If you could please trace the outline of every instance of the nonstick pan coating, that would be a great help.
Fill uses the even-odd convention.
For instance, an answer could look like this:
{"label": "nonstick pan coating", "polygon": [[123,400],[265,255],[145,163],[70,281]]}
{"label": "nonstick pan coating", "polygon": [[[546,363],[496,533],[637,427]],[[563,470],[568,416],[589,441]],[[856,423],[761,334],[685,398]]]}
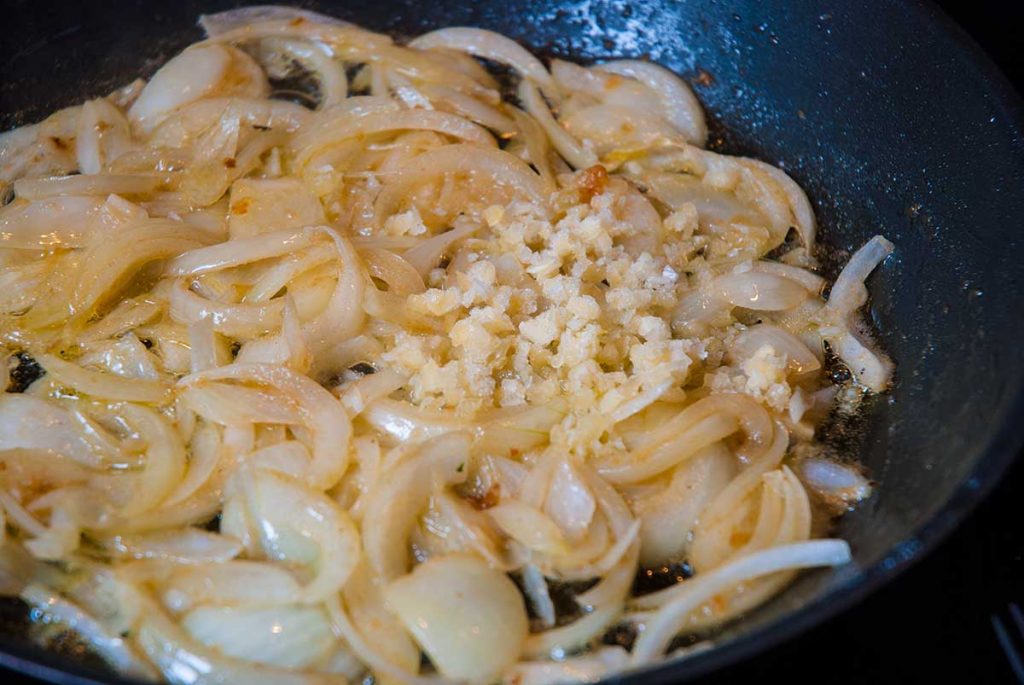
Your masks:
{"label": "nonstick pan coating", "polygon": [[[962,520],[1003,474],[1024,438],[1024,237],[1024,146],[1022,101],[973,42],[937,10],[924,3],[888,1],[822,3],[788,0],[745,2],[475,0],[375,0],[369,3],[319,2],[303,4],[377,30],[408,36],[445,25],[474,25],[499,30],[543,54],[590,60],[613,56],[646,56],[679,72],[693,84],[713,123],[713,144],[726,152],[753,155],[783,167],[807,190],[818,214],[828,274],[868,237],[880,232],[895,242],[898,251],[870,280],[870,318],[880,341],[897,363],[895,388],[832,438],[840,448],[860,457],[879,486],[874,497],[840,522],[837,533],[851,542],[856,562],[837,570],[804,574],[784,594],[718,635],[715,649],[620,680],[646,683],[683,681],[793,636],[858,600],[927,552]],[[154,68],[199,35],[196,16],[237,4],[217,1],[53,2],[6,2],[0,46],[0,130],[39,119],[55,109],[103,94]],[[0,628],[0,663],[61,683],[93,682],[110,676],[26,645],[18,620]]]}

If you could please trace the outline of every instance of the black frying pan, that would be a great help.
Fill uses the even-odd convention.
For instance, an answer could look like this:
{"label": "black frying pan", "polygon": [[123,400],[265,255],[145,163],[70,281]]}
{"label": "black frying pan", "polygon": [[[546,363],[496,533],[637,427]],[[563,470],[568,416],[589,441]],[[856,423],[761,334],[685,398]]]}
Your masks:
{"label": "black frying pan", "polygon": [[[879,231],[897,243],[897,253],[871,278],[871,319],[882,343],[897,362],[897,381],[890,395],[874,401],[856,431],[842,430],[839,446],[859,454],[880,486],[875,497],[841,521],[838,532],[854,546],[855,562],[838,570],[804,574],[787,592],[718,635],[716,649],[623,680],[648,683],[686,680],[789,638],[854,603],[920,558],[962,520],[1000,477],[1024,439],[1024,226],[1024,107],[1007,83],[967,36],[930,5],[894,1],[816,3],[793,0],[720,3],[611,0],[432,0],[375,0],[371,3],[317,2],[308,5],[377,30],[410,35],[446,25],[476,25],[498,30],[543,53],[586,60],[610,56],[648,56],[687,77],[708,109],[716,145],[727,152],[754,155],[784,167],[808,191],[818,213],[830,276],[851,250]],[[1,49],[0,130],[39,119],[57,108],[105,93],[141,74],[145,75],[200,34],[194,23],[199,13],[238,4],[220,1],[83,3],[73,0],[51,3],[14,1],[4,10]],[[17,629],[0,630],[0,664],[64,684],[110,681],[100,670],[28,646]]]}

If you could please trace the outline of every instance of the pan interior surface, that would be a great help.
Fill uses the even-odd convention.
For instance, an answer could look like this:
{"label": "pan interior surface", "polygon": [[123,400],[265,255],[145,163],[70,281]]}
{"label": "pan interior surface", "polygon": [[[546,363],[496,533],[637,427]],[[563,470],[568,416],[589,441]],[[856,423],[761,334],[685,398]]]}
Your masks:
{"label": "pan interior surface", "polygon": [[[1024,243],[1019,226],[1024,210],[1024,145],[1021,102],[969,38],[935,11],[900,2],[841,3],[827,11],[813,3],[772,1],[710,3],[507,0],[500,2],[382,0],[365,4],[314,2],[305,6],[399,37],[450,25],[474,25],[501,31],[541,54],[587,60],[624,56],[645,57],[673,69],[693,84],[713,123],[714,145],[727,152],[751,155],[782,167],[807,190],[817,213],[826,266],[844,263],[852,249],[879,232],[896,243],[896,254],[870,278],[870,319],[881,345],[897,363],[896,385],[833,438],[838,447],[861,459],[878,485],[875,496],[840,521],[837,533],[851,543],[856,562],[834,571],[803,574],[785,593],[718,635],[718,648],[634,677],[636,682],[681,681],[756,650],[803,629],[845,606],[920,556],[962,518],[997,480],[1019,447],[1017,424],[1024,416],[1024,318],[1016,298],[1024,285]],[[235,5],[222,1],[136,2],[113,5],[11,2],[4,15],[9,30],[0,48],[5,77],[0,89],[0,130],[42,119],[46,114],[152,73],[161,62],[198,37],[197,15]],[[0,663],[58,682],[88,682],[95,674],[80,665],[50,659],[57,669],[32,666],[48,657],[20,642],[17,621],[2,629]]]}

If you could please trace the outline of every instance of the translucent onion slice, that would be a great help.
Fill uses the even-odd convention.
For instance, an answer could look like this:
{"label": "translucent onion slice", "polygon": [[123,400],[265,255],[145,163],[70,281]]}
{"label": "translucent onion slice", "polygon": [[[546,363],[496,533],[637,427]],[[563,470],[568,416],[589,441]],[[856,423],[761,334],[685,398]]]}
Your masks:
{"label": "translucent onion slice", "polygon": [[864,283],[869,275],[896,247],[882,236],[875,236],[857,250],[844,267],[837,278],[830,293],[828,305],[830,309],[840,314],[849,314],[863,306],[867,299],[867,291]]}
{"label": "translucent onion slice", "polygon": [[83,106],[77,124],[75,142],[75,151],[80,174],[96,174],[130,148],[132,143],[130,124],[121,111],[107,99],[100,98],[86,102]]}
{"label": "translucent onion slice", "polygon": [[535,508],[516,499],[508,499],[487,510],[488,514],[505,533],[527,548],[549,556],[559,556],[569,552],[569,548],[559,527],[547,515]]}
{"label": "translucent onion slice", "polygon": [[518,659],[528,633],[528,621],[522,597],[516,587],[506,575],[492,569],[483,561],[467,555],[452,555],[431,559],[387,586],[385,595],[391,608],[424,649],[440,672],[446,677],[481,684],[492,682]]}
{"label": "translucent onion slice", "polygon": [[257,472],[253,478],[253,489],[250,515],[256,523],[264,553],[269,557],[280,561],[307,565],[306,560],[293,556],[291,538],[297,537],[316,548],[316,558],[310,566],[314,576],[300,588],[297,601],[309,604],[317,604],[334,595],[342,588],[354,570],[360,558],[360,538],[358,530],[349,515],[323,494],[279,474],[268,472]]}
{"label": "translucent onion slice", "polygon": [[707,133],[703,110],[689,86],[676,75],[667,69],[656,64],[637,60],[615,60],[600,64],[595,69],[633,78],[641,82],[657,94],[662,102],[662,108],[665,118],[683,134],[689,142],[702,147],[706,141]]}
{"label": "translucent onion slice", "polygon": [[776,311],[790,309],[805,301],[809,296],[808,291],[800,284],[789,279],[771,274],[752,271],[727,274],[716,278],[712,287],[714,295],[723,299],[731,305],[759,311]]}
{"label": "translucent onion slice", "polygon": [[525,162],[502,150],[485,148],[469,144],[454,144],[428,151],[419,155],[384,186],[374,205],[375,219],[381,226],[386,218],[400,211],[414,190],[444,178],[446,174],[472,175],[475,183],[486,184],[488,204],[502,204],[517,196],[523,196],[543,208],[547,203],[546,192],[540,178]]}
{"label": "translucent onion slice", "polygon": [[275,78],[287,76],[291,70],[289,62],[295,61],[316,76],[319,99],[318,109],[323,109],[335,106],[340,103],[347,97],[348,91],[347,77],[342,63],[334,60],[332,51],[327,47],[317,42],[297,41],[286,39],[268,38],[261,41],[260,60]]}
{"label": "translucent onion slice", "polygon": [[232,559],[241,552],[241,545],[234,539],[195,528],[187,528],[180,530],[170,530],[147,533],[117,535],[100,541],[110,554],[121,558],[141,560],[153,560],[169,562],[176,564],[198,564],[221,563]]}
{"label": "translucent onion slice", "polygon": [[261,235],[235,239],[190,251],[173,260],[167,267],[167,273],[177,276],[194,276],[222,269],[235,267],[257,261],[287,254],[308,246],[312,236],[301,230],[289,229],[259,234]]}
{"label": "translucent onion slice", "polygon": [[151,661],[169,682],[178,685],[223,685],[227,683],[246,683],[252,685],[327,685],[337,680],[327,675],[306,674],[287,669],[250,663],[221,654],[218,650],[209,648],[194,640],[171,620],[153,600],[132,587],[133,601],[138,607],[137,643]]}
{"label": "translucent onion slice", "polygon": [[512,67],[523,77],[534,81],[543,87],[547,88],[551,95],[557,95],[558,89],[544,65],[534,56],[518,44],[505,36],[488,30],[466,27],[449,27],[424,34],[411,41],[408,46],[419,49],[446,48],[459,50],[481,58],[489,59]]}
{"label": "translucent onion slice", "polygon": [[721,440],[742,429],[748,438],[746,444],[740,448],[741,452],[769,445],[773,435],[772,421],[764,408],[751,398],[740,394],[721,394],[706,397],[689,406],[669,421],[649,433],[645,440],[630,452],[628,458],[609,460],[596,464],[597,472],[610,483],[635,483],[656,475],[692,457],[705,447]]}
{"label": "translucent onion slice", "polygon": [[335,646],[335,640],[326,612],[318,607],[295,605],[281,605],[270,607],[242,607],[200,606],[188,612],[182,619],[182,627],[197,641],[228,656],[252,662],[291,669],[307,669],[324,660]]}
{"label": "translucent onion slice", "polygon": [[[84,415],[71,412],[51,401],[25,394],[6,394],[0,395],[0,451],[20,449],[45,451],[64,457],[84,466],[98,467],[113,463],[123,463],[127,460],[115,438],[102,429],[90,423]],[[45,430],[40,430],[39,426],[45,426]]]}
{"label": "translucent onion slice", "polygon": [[209,233],[184,223],[157,219],[122,228],[118,241],[100,240],[89,247],[82,255],[82,268],[77,281],[72,301],[73,310],[77,316],[87,316],[103,305],[112,297],[146,264],[177,255],[212,242],[213,238]]}
{"label": "translucent onion slice", "polygon": [[821,566],[835,566],[849,562],[851,558],[848,543],[840,540],[816,540],[777,547],[740,558],[714,571],[700,575],[674,587],[673,596],[645,626],[634,645],[630,663],[636,666],[648,663],[661,655],[684,624],[688,614],[713,596],[739,583],[776,572]]}
{"label": "translucent onion slice", "polygon": [[494,138],[486,130],[462,117],[444,112],[417,109],[382,113],[371,113],[358,117],[338,117],[316,127],[310,137],[305,136],[297,137],[294,144],[299,151],[294,162],[297,169],[303,169],[314,156],[323,152],[326,148],[339,145],[352,137],[366,137],[390,131],[411,130],[422,130],[433,131],[484,147],[495,147]]}
{"label": "translucent onion slice", "polygon": [[99,195],[106,196],[111,194],[126,195],[138,195],[152,193],[164,183],[163,177],[152,175],[101,174],[103,175],[77,175],[30,179],[20,179],[14,182],[15,195],[21,198],[34,201],[57,196],[82,196]]}
{"label": "translucent onion slice", "polygon": [[520,84],[518,94],[526,109],[544,131],[553,146],[563,158],[577,170],[591,167],[598,162],[597,155],[574,138],[554,117],[540,90],[531,82],[525,80]]}
{"label": "translucent onion slice", "polygon": [[199,23],[208,36],[212,38],[249,25],[269,21],[285,21],[299,19],[312,23],[341,27],[352,27],[353,25],[337,18],[312,11],[293,7],[274,5],[259,5],[234,9],[212,14],[204,14],[200,16]]}
{"label": "translucent onion slice", "polygon": [[[268,100],[237,97],[204,98],[183,106],[167,117],[151,135],[149,145],[156,148],[159,154],[168,154],[166,148],[186,148],[195,142],[201,135],[226,118],[235,119],[242,125],[294,132],[309,121],[312,114],[302,106],[287,101],[274,99]],[[187,165],[192,157],[186,157],[178,163],[157,165],[163,167],[179,168]],[[119,162],[114,168],[121,167]]]}
{"label": "translucent onion slice", "polygon": [[265,235],[271,231],[300,228],[325,224],[325,217],[320,202],[305,184],[294,178],[268,179],[240,178],[231,185],[228,220],[229,232],[232,238],[241,238],[258,234]]}
{"label": "translucent onion slice", "polygon": [[768,345],[773,349],[775,354],[784,354],[787,361],[787,370],[799,378],[822,369],[820,358],[798,338],[785,330],[769,324],[758,324],[745,330],[735,338],[729,348],[730,357],[736,363],[752,357],[761,347]]}
{"label": "translucent onion slice", "polygon": [[328,391],[312,380],[284,367],[251,363],[236,363],[188,376],[179,381],[182,388],[220,382],[230,382],[260,386],[275,390],[281,399],[292,404],[302,416],[309,431],[313,457],[305,479],[311,486],[326,489],[336,484],[347,468],[349,457],[349,444],[352,432],[351,422],[344,409]]}
{"label": "translucent onion slice", "polygon": [[70,630],[86,642],[90,648],[120,674],[145,680],[153,680],[157,674],[141,657],[125,639],[110,630],[80,607],[64,598],[58,593],[40,584],[30,583],[20,592],[20,598],[42,614],[42,621],[48,624],[56,623]]}
{"label": "translucent onion slice", "polygon": [[380,248],[366,248],[359,253],[362,257],[371,276],[385,282],[388,286],[388,291],[403,296],[424,292],[425,286],[421,272],[416,268],[404,257]]}
{"label": "translucent onion slice", "polygon": [[674,468],[666,488],[655,493],[645,493],[631,501],[633,512],[642,523],[640,535],[641,541],[640,563],[647,567],[656,567],[684,557],[690,544],[692,530],[701,512],[730,481],[735,473],[735,461],[731,454],[720,442],[704,449],[698,455]]}
{"label": "translucent onion slice", "polygon": [[14,202],[0,210],[0,246],[33,250],[61,247],[72,248],[83,247],[89,243],[98,228],[103,227],[101,213],[104,206],[103,199],[85,196],[71,196],[33,202]]}
{"label": "translucent onion slice", "polygon": [[376,575],[387,581],[402,575],[407,571],[410,561],[408,546],[409,536],[420,514],[426,509],[432,494],[445,486],[466,479],[465,466],[469,458],[470,436],[462,431],[442,435],[426,442],[390,472],[382,473],[377,484],[368,496],[362,526],[364,548],[370,567]]}
{"label": "translucent onion slice", "polygon": [[600,647],[588,654],[566,658],[558,661],[520,661],[505,673],[502,682],[506,685],[557,685],[561,683],[579,682],[586,683],[597,682],[626,668],[628,664],[629,654],[623,647]]}
{"label": "translucent onion slice", "polygon": [[212,92],[231,66],[231,53],[221,46],[210,46],[184,52],[164,65],[154,76],[144,89],[129,111],[130,119],[140,124],[147,121],[155,121],[159,116],[193,100],[198,99]]}
{"label": "translucent onion slice", "polygon": [[77,392],[97,398],[111,400],[157,404],[165,404],[170,398],[170,386],[161,381],[124,378],[115,374],[91,370],[48,354],[40,354],[35,357],[39,363],[51,375],[53,380]]}
{"label": "translucent onion slice", "polygon": [[798,471],[804,483],[819,496],[831,501],[839,501],[848,506],[860,501],[870,496],[872,489],[869,482],[856,467],[831,461],[823,458],[811,457],[800,462]]}

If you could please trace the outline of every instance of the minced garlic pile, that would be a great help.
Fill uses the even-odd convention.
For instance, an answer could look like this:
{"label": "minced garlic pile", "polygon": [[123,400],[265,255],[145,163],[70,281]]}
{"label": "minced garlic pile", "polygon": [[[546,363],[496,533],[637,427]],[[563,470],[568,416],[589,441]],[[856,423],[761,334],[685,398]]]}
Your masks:
{"label": "minced garlic pile", "polygon": [[[492,205],[484,213],[486,224],[458,255],[469,264],[464,270],[434,269],[427,280],[432,287],[407,299],[408,308],[419,315],[441,318],[448,335],[400,331],[380,361],[409,376],[408,399],[424,409],[452,409],[468,417],[481,409],[567,401],[568,415],[552,432],[551,441],[581,456],[622,447],[602,440],[603,416],[627,410],[630,402],[653,392],[663,401],[682,401],[688,392],[739,392],[749,394],[772,410],[786,412],[794,391],[786,381],[787,359],[768,345],[736,366],[723,366],[725,344],[744,326],[734,323],[699,336],[672,336],[672,310],[707,268],[700,254],[709,242],[706,236],[694,236],[699,212],[691,202],[666,216],[661,254],[631,255],[621,241],[634,229],[621,211],[634,189],[610,184],[588,198],[590,170],[578,173],[561,198],[566,209],[553,220],[542,218],[531,204],[514,202],[505,207]],[[396,217],[401,233],[423,233],[422,223],[414,209]],[[599,166],[598,178],[607,179]]]}

